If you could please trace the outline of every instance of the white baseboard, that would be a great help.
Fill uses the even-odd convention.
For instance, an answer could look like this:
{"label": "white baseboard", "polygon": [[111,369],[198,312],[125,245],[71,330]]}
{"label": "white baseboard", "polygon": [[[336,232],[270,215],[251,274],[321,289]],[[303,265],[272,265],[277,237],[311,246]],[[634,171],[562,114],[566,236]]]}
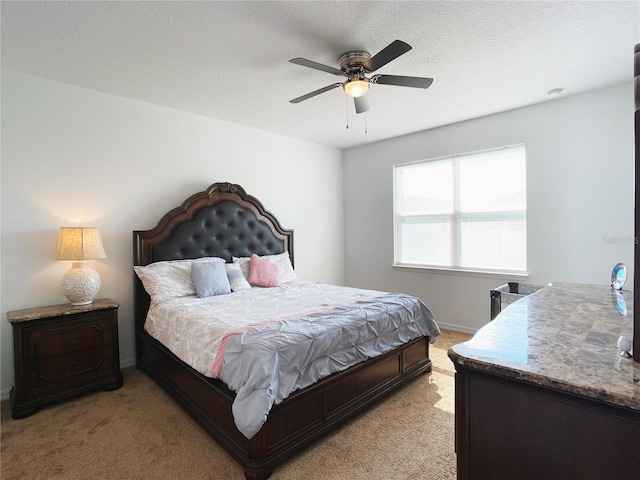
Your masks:
{"label": "white baseboard", "polygon": [[136,358],[134,357],[132,358],[121,360],[120,365],[121,368],[124,368],[134,366],[136,365]]}
{"label": "white baseboard", "polygon": [[477,329],[472,328],[467,326],[463,326],[459,325],[440,322],[438,321],[437,323],[439,327],[449,330],[466,333],[473,334],[477,333]]}

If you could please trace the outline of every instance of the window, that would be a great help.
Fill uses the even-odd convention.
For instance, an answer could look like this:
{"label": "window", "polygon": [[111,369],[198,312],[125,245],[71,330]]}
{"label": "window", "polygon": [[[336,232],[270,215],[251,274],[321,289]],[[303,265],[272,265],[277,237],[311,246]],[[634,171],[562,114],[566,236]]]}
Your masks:
{"label": "window", "polygon": [[527,268],[526,227],[526,157],[524,144],[503,148],[394,166],[394,223],[395,265],[495,272],[525,273]]}

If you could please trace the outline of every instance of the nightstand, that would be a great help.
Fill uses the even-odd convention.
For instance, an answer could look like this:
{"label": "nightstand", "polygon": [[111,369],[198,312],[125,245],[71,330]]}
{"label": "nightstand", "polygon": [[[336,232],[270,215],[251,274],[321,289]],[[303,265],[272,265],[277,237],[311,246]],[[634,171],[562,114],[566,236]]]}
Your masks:
{"label": "nightstand", "polygon": [[7,319],[12,324],[14,349],[15,383],[9,395],[13,419],[25,418],[37,412],[40,406],[98,389],[115,390],[122,386],[123,381],[119,363],[118,325],[117,316],[118,304],[110,299],[99,299],[88,305],[73,306],[69,303],[7,312]]}

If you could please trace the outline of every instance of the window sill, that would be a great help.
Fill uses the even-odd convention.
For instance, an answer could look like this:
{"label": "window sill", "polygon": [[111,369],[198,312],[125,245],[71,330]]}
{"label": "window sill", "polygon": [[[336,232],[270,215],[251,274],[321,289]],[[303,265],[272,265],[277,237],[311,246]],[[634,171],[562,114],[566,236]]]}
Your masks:
{"label": "window sill", "polygon": [[401,265],[392,265],[393,270],[412,272],[417,272],[433,274],[453,275],[475,277],[507,279],[527,279],[529,275],[528,272],[489,271],[476,270],[470,269],[458,269],[442,267],[425,267]]}

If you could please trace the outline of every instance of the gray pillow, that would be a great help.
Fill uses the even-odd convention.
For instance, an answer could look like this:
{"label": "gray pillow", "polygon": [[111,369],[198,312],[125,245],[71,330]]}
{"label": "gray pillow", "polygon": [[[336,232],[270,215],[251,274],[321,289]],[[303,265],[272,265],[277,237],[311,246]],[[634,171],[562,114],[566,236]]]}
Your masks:
{"label": "gray pillow", "polygon": [[211,296],[231,293],[231,289],[224,263],[193,263],[191,266],[192,278],[198,297],[202,298]]}

